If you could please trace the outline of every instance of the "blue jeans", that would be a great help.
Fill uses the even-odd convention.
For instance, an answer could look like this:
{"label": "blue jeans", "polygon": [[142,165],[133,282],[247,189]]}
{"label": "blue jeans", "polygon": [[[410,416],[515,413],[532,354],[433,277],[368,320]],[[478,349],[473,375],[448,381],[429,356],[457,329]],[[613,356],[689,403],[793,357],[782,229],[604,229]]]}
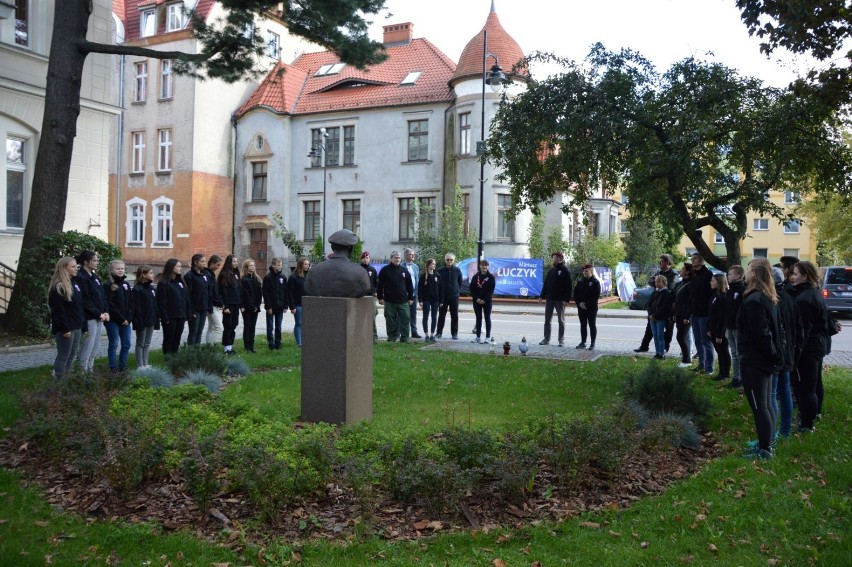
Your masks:
{"label": "blue jeans", "polygon": [[69,338],[64,337],[62,333],[56,333],[54,336],[57,348],[57,354],[54,363],[54,373],[57,380],[66,378],[73,368],[74,356],[79,347],[82,333],[80,329],[71,330]]}
{"label": "blue jeans", "polygon": [[205,311],[195,311],[192,313],[196,316],[188,321],[189,332],[187,340],[187,345],[201,345],[203,338],[203,333],[208,313]]}
{"label": "blue jeans", "polygon": [[281,345],[281,329],[283,318],[283,311],[280,312],[266,313],[266,334],[268,346],[270,349],[279,348]]}
{"label": "blue jeans", "polygon": [[773,403],[776,404],[776,415],[781,417],[778,427],[779,434],[786,437],[790,435],[792,423],[793,407],[792,392],[790,376],[790,371],[782,371],[777,375],[773,375]]}
{"label": "blue jeans", "polygon": [[665,342],[666,320],[650,320],[656,355],[665,356]]}
{"label": "blue jeans", "polygon": [[714,349],[711,338],[707,335],[709,317],[705,316],[703,317],[692,317],[691,321],[694,341],[698,355],[699,365],[707,373],[712,373],[714,366]]}
{"label": "blue jeans", "polygon": [[740,364],[740,359],[737,344],[737,329],[727,329],[726,332],[731,359],[731,377],[733,383],[738,384],[741,382]]}
{"label": "blue jeans", "polygon": [[297,306],[294,316],[294,336],[297,346],[301,346],[302,342],[302,306]]}
{"label": "blue jeans", "polygon": [[[105,323],[108,339],[108,356],[109,368],[123,370],[126,368],[127,360],[131,342],[131,324],[124,325],[111,321]],[[120,341],[121,348],[117,361],[116,358],[116,352]]]}

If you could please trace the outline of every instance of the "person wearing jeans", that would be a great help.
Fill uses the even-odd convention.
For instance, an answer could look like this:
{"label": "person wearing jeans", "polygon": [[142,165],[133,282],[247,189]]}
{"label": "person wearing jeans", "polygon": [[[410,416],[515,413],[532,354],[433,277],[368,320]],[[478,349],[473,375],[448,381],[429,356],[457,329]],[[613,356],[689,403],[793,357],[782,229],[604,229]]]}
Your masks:
{"label": "person wearing jeans", "polygon": [[421,338],[417,331],[417,316],[418,296],[417,285],[419,281],[420,273],[420,267],[415,263],[416,255],[414,250],[410,248],[404,248],[404,261],[401,265],[409,272],[414,288],[414,295],[413,300],[409,305],[409,316],[410,334],[411,338]]}
{"label": "person wearing jeans", "polygon": [[667,280],[665,276],[659,275],[654,278],[655,290],[649,299],[647,309],[648,315],[648,319],[651,325],[653,338],[655,347],[655,359],[661,360],[665,358],[665,337],[666,323],[672,318],[672,308],[674,301],[673,293],[667,288]]}
{"label": "person wearing jeans", "polygon": [[713,374],[714,362],[714,350],[713,343],[708,333],[708,324],[710,303],[713,293],[711,286],[712,274],[706,266],[702,257],[696,253],[691,258],[693,270],[693,287],[691,311],[691,322],[695,347],[697,351],[699,364],[696,370],[709,374]]}
{"label": "person wearing jeans", "polygon": [[[115,260],[110,263],[110,282],[104,283],[104,292],[110,317],[105,324],[108,337],[108,364],[111,372],[122,372],[126,370],[127,360],[131,343],[131,326],[133,311],[133,297],[130,286],[126,279],[124,262],[120,260]],[[118,358],[116,354],[120,342],[121,348]]]}
{"label": "person wearing jeans", "polygon": [[75,354],[81,340],[81,328],[84,321],[83,302],[81,290],[75,280],[78,270],[77,261],[70,257],[63,257],[57,263],[49,285],[48,304],[51,316],[51,330],[56,341],[57,353],[54,363],[54,377],[58,380],[66,378],[72,369]]}
{"label": "person wearing jeans", "polygon": [[288,309],[287,288],[287,277],[283,273],[283,261],[279,258],[272,258],[269,271],[263,280],[262,291],[264,306],[266,314],[266,330],[267,342],[269,350],[277,350],[281,348],[281,328],[283,320],[283,313]]}
{"label": "person wearing jeans", "polygon": [[300,257],[297,262],[295,270],[287,280],[288,302],[291,312],[294,316],[294,337],[297,347],[302,347],[302,298],[305,292],[305,280],[311,264],[309,259],[304,257]]}

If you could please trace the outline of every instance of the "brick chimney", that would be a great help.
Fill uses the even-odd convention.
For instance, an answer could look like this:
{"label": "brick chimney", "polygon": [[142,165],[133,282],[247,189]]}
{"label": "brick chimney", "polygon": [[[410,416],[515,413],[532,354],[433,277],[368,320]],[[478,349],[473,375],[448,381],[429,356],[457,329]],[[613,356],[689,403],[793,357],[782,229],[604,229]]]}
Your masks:
{"label": "brick chimney", "polygon": [[406,23],[383,26],[383,43],[385,46],[394,45],[401,45],[410,43],[413,38],[413,23],[408,22]]}

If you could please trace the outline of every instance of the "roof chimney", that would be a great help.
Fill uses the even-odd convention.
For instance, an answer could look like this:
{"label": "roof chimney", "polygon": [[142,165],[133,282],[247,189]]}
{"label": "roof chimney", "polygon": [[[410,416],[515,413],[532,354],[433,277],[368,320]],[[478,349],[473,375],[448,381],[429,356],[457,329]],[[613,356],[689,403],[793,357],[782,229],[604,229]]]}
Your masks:
{"label": "roof chimney", "polygon": [[384,33],[383,38],[383,43],[385,46],[398,45],[402,45],[410,43],[413,38],[413,23],[408,22],[405,23],[383,26]]}

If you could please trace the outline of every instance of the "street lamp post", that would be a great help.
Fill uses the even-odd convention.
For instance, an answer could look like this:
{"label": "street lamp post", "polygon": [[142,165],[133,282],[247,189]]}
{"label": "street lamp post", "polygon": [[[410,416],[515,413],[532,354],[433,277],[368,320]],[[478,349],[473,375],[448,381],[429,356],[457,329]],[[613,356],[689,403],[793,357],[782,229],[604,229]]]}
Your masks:
{"label": "street lamp post", "polygon": [[[500,66],[496,55],[488,51],[487,44],[487,30],[483,29],[482,85],[481,108],[481,140],[477,149],[480,158],[479,233],[477,262],[483,259],[484,255],[483,229],[484,211],[485,158],[483,154],[485,147],[485,125],[486,83],[496,92],[506,83],[507,79]],[[486,64],[489,56],[494,58],[495,64],[491,67],[490,72],[486,74]]]}
{"label": "street lamp post", "polygon": [[328,134],[325,128],[320,128],[321,140],[317,142],[317,145],[312,147],[308,155],[311,158],[322,158],[323,178],[323,200],[322,223],[322,232],[320,237],[323,241],[326,237],[326,200],[327,178],[327,171],[326,148],[324,141],[328,136]]}

